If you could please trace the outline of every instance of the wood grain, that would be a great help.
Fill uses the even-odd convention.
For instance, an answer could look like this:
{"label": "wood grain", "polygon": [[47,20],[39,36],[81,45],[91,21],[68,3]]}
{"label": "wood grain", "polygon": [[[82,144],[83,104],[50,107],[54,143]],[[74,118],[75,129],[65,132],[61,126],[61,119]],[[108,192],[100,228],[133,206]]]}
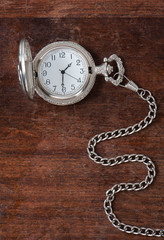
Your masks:
{"label": "wood grain", "polygon": [[[136,236],[125,234],[114,228],[109,222],[104,212],[103,205],[106,190],[117,183],[142,181],[146,174],[146,168],[141,164],[124,164],[111,168],[98,165],[89,159],[86,150],[88,140],[94,135],[101,132],[127,126],[141,120],[146,116],[148,109],[147,105],[132,92],[106,83],[102,77],[98,77],[95,86],[86,99],[74,105],[62,107],[48,104],[36,95],[34,101],[30,101],[24,95],[17,79],[17,57],[19,41],[25,37],[29,40],[34,57],[38,51],[48,43],[58,40],[67,40],[76,41],[90,51],[95,60],[96,64],[100,64],[104,56],[108,56],[115,52],[123,59],[127,76],[141,86],[150,90],[156,98],[158,106],[158,113],[157,118],[150,127],[140,132],[128,137],[105,142],[99,145],[97,150],[105,156],[110,157],[127,153],[142,153],[151,157],[155,163],[157,170],[157,176],[152,186],[142,192],[121,192],[116,198],[114,205],[116,213],[122,221],[139,226],[146,226],[158,228],[164,227],[164,166],[163,162],[164,150],[164,67],[164,19],[160,18],[148,19],[92,18],[84,19],[80,18],[34,19],[0,19],[0,26],[1,35],[0,42],[0,130],[1,134],[0,141],[0,187],[1,191],[0,200],[0,213],[1,219],[0,240],[77,240],[82,239],[93,240],[111,240],[130,239],[143,240],[143,236]],[[144,237],[144,239],[155,239]]]}
{"label": "wood grain", "polygon": [[164,0],[135,0],[131,1],[127,0],[122,1],[118,0],[91,0],[87,1],[81,0],[75,1],[77,0],[72,0],[68,1],[64,0],[36,0],[7,0],[9,1],[2,0],[0,3],[0,17],[45,17],[51,17],[49,18],[58,17],[75,17],[79,18],[84,17],[141,17],[164,17]]}

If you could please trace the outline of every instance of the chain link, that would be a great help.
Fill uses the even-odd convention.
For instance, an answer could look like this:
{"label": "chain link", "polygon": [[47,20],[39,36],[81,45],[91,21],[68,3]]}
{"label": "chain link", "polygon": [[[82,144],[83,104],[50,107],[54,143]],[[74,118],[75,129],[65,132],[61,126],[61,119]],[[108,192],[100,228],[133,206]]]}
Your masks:
{"label": "chain link", "polygon": [[141,162],[145,164],[148,170],[148,174],[143,181],[135,183],[122,183],[114,185],[113,187],[106,192],[106,199],[104,203],[105,212],[109,220],[115,227],[124,232],[129,233],[149,236],[164,237],[164,229],[154,229],[142,227],[133,226],[120,222],[116,215],[113,212],[112,203],[114,199],[115,194],[121,191],[138,191],[146,188],[152,183],[154,178],[156,174],[154,164],[150,158],[141,154],[137,155],[137,154],[118,156],[114,158],[105,158],[97,154],[95,150],[97,144],[103,141],[125,136],[130,135],[143,129],[147,127],[153,120],[156,116],[157,107],[156,102],[150,91],[140,88],[137,91],[138,95],[149,104],[149,112],[147,116],[142,120],[140,122],[126,128],[123,128],[112,131],[107,132],[103,132],[95,136],[89,141],[87,150],[90,158],[95,162],[101,164],[105,166],[112,166],[123,163],[130,162]]}

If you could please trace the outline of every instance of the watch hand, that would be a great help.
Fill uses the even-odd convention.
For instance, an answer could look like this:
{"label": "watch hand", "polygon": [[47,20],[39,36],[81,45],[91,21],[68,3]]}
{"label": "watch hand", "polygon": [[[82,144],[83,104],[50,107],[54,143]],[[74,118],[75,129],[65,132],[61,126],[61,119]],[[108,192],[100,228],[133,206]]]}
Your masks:
{"label": "watch hand", "polygon": [[[69,64],[68,65],[64,70],[60,70],[59,68],[60,73],[61,71],[62,77],[62,84],[61,82],[62,89],[62,91],[65,95],[66,88],[64,86],[64,74],[66,74],[72,77],[73,79],[74,77],[70,75],[65,72],[70,66],[71,68],[72,63],[71,63]],[[74,78],[77,80],[79,79]]]}
{"label": "watch hand", "polygon": [[67,75],[77,80],[80,80],[71,75],[67,73],[64,73]]}
{"label": "watch hand", "polygon": [[66,70],[70,67],[71,67],[72,63],[68,64],[68,65],[64,70],[60,70],[59,68],[59,71],[63,74],[64,74]]}
{"label": "watch hand", "polygon": [[64,73],[62,73],[62,84],[61,82],[62,89],[63,94],[64,92]]}
{"label": "watch hand", "polygon": [[72,63],[68,64],[68,65],[64,70],[64,74],[66,70],[70,67],[71,67]]}
{"label": "watch hand", "polygon": [[60,85],[64,86],[64,74],[62,72],[62,84]]}

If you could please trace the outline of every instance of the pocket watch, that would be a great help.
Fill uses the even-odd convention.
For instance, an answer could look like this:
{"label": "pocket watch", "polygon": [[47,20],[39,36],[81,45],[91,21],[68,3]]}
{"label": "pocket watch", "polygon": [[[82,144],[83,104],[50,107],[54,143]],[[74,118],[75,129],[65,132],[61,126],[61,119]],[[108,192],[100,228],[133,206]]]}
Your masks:
{"label": "pocket watch", "polygon": [[[68,105],[73,104],[80,101],[87,96],[93,87],[95,82],[96,76],[99,74],[104,75],[106,81],[111,81],[115,85],[119,85],[123,78],[124,72],[125,71],[121,60],[116,54],[111,55],[108,59],[104,58],[103,62],[100,66],[96,66],[94,61],[91,55],[88,51],[78,44],[74,42],[68,41],[64,41],[54,42],[46,46],[38,53],[34,59],[32,59],[32,56],[29,43],[25,38],[20,43],[19,47],[18,66],[18,72],[19,80],[24,91],[30,99],[33,99],[35,91],[41,98],[52,104],[59,105]],[[110,76],[113,71],[113,68],[111,64],[112,60],[116,62],[119,73],[116,80],[111,76]]]}
{"label": "pocket watch", "polygon": [[[106,192],[106,198],[104,202],[104,210],[110,222],[118,229],[127,233],[145,236],[149,236],[164,237],[164,229],[154,229],[147,227],[137,226],[121,222],[114,212],[113,207],[113,202],[116,194],[122,191],[138,191],[147,188],[153,181],[156,174],[154,162],[149,157],[142,154],[126,154],[111,158],[98,155],[96,148],[97,144],[103,141],[130,135],[140,131],[150,125],[156,116],[157,108],[155,99],[149,90],[147,90],[140,88],[132,81],[127,78],[124,74],[125,70],[121,60],[115,53],[108,58],[104,58],[103,62],[100,66],[96,66],[94,61],[90,53],[77,43],[71,42],[55,42],[48,45],[39,52],[33,60],[30,48],[28,41],[24,39],[20,42],[19,49],[19,57],[18,70],[19,80],[24,91],[30,99],[33,99],[35,91],[45,100],[50,103],[58,105],[66,105],[73,104],[80,101],[88,95],[95,83],[96,75],[100,74],[104,76],[106,81],[115,84],[113,85],[124,87],[136,92],[141,99],[148,103],[149,109],[148,115],[144,119],[133,125],[128,127],[100,133],[95,135],[89,140],[87,150],[90,159],[97,163],[107,167],[129,162],[137,162],[145,164],[149,173],[142,182],[130,183],[122,183],[116,184]],[[111,73],[113,72],[112,61],[115,61],[118,71],[112,78]]]}

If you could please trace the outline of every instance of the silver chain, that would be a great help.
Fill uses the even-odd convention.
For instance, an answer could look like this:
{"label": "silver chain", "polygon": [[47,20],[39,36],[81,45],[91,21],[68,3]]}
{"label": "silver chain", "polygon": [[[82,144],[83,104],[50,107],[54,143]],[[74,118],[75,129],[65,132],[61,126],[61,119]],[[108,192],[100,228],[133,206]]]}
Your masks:
{"label": "silver chain", "polygon": [[[156,116],[157,107],[156,102],[150,91],[140,88],[135,88],[135,90],[130,88],[132,90],[136,91],[139,96],[149,104],[149,112],[147,116],[142,120],[134,125],[126,128],[123,128],[112,131],[107,132],[103,132],[95,136],[89,141],[87,150],[90,158],[95,162],[101,164],[105,166],[112,166],[123,163],[130,162],[141,162],[145,164],[148,170],[148,174],[144,180],[140,182],[134,183],[122,183],[114,185],[113,187],[106,192],[106,198],[104,204],[105,212],[109,220],[115,227],[124,232],[129,233],[149,236],[164,237],[164,229],[154,229],[129,225],[121,222],[119,220],[113,211],[112,204],[115,194],[121,191],[138,191],[146,188],[152,183],[154,178],[156,174],[154,164],[150,158],[141,154],[130,154],[132,155],[127,154],[122,156],[118,156],[114,158],[105,158],[97,154],[95,150],[97,144],[103,141],[125,136],[130,135],[143,129],[147,127],[153,120]],[[131,80],[125,87],[129,88],[129,83],[136,86]]]}

